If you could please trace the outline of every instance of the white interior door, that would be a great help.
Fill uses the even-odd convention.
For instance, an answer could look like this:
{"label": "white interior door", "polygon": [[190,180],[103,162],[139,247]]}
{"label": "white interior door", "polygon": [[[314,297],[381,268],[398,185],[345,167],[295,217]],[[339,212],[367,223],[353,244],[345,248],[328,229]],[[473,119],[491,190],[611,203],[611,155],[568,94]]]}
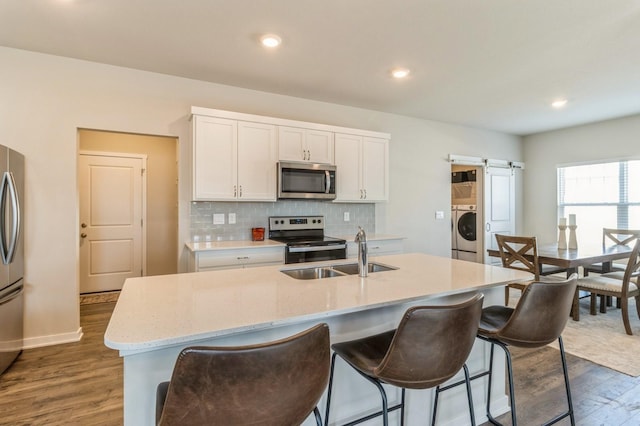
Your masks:
{"label": "white interior door", "polygon": [[108,291],[121,289],[126,278],[143,276],[143,182],[144,158],[134,157],[80,154],[79,159],[80,216],[80,293]]}
{"label": "white interior door", "polygon": [[493,258],[488,256],[487,251],[490,248],[497,249],[497,244],[495,238],[495,234],[500,234],[513,235],[515,231],[515,180],[512,169],[508,168],[492,167],[485,167],[484,184],[484,220],[485,224],[484,241],[484,263],[489,264],[501,264],[500,258]]}

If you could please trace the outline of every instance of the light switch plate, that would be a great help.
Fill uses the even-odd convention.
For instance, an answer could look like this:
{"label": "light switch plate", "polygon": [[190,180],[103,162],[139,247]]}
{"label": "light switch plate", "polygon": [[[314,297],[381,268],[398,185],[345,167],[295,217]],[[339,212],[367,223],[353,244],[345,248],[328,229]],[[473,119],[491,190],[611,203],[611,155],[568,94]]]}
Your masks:
{"label": "light switch plate", "polygon": [[236,213],[229,213],[228,216],[228,223],[231,224],[235,224],[236,222]]}
{"label": "light switch plate", "polygon": [[350,221],[350,212],[344,212],[344,221],[346,222]]}
{"label": "light switch plate", "polygon": [[439,220],[440,219],[444,219],[444,212],[442,211],[436,211],[435,214],[435,219]]}
{"label": "light switch plate", "polygon": [[213,217],[213,224],[216,225],[225,224],[225,216],[222,212],[221,214],[214,214]]}

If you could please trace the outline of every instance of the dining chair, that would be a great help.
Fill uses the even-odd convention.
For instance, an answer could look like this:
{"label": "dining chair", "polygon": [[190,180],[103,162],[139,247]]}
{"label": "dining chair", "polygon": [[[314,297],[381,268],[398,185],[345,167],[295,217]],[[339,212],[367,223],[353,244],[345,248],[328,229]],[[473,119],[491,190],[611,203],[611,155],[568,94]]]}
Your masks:
{"label": "dining chair", "polygon": [[170,381],[161,383],[157,388],[156,409],[156,424],[164,426],[177,425],[200,425],[209,424],[239,426],[248,424],[265,426],[298,425],[314,412],[317,425],[322,426],[320,414],[316,405],[325,390],[329,375],[330,351],[329,328],[324,323],[284,339],[255,345],[231,347],[214,347],[198,346],[185,348],[179,354]]}
{"label": "dining chair", "polygon": [[[602,245],[603,249],[612,245],[632,245],[637,238],[640,238],[640,230],[626,229],[603,228],[602,239]],[[583,267],[583,274],[586,278],[591,272],[600,274],[604,273],[603,264],[601,262]],[[623,272],[626,268],[612,264],[609,272]]]}
{"label": "dining chair", "polygon": [[[325,426],[329,426],[329,421],[335,365],[337,355],[365,379],[375,385],[381,395],[382,409],[364,417],[349,422],[345,425],[355,425],[382,415],[382,424],[388,426],[388,413],[400,409],[400,426],[404,423],[405,389],[436,389],[432,413],[431,426],[436,422],[439,393],[462,384],[466,385],[469,413],[471,424],[475,425],[474,409],[470,384],[469,372],[465,363],[473,347],[482,309],[484,296],[478,292],[471,296],[460,299],[452,295],[450,304],[447,298],[441,299],[442,304],[435,303],[425,306],[415,306],[408,309],[404,314],[397,329],[355,340],[332,344],[333,353],[331,365],[331,372],[328,389],[325,419]],[[401,388],[400,402],[392,407],[388,406],[386,392],[382,384]],[[463,369],[465,379],[441,386]],[[352,399],[351,395],[345,395],[346,400]]]}
{"label": "dining chair", "polygon": [[[616,272],[606,273],[599,276],[589,276],[578,279],[578,290],[591,293],[591,301],[590,312],[592,315],[596,314],[595,305],[596,296],[606,297],[609,296],[619,298],[622,312],[622,317],[625,330],[628,335],[632,335],[632,331],[629,319],[629,306],[628,299],[632,297],[635,299],[637,313],[640,319],[640,294],[638,278],[640,275],[640,239],[636,237],[636,242],[628,260],[622,279],[618,279],[620,273]],[[576,292],[574,302],[573,317],[575,321],[579,320],[578,292]]]}
{"label": "dining chair", "polygon": [[[536,237],[503,235],[499,233],[495,235],[499,252],[503,267],[532,273],[533,277],[530,281],[508,283],[505,287],[505,305],[509,305],[509,294],[511,288],[522,290],[530,283],[534,281],[540,281],[541,271],[538,257]],[[560,281],[564,279],[550,276],[544,279],[547,281]]]}

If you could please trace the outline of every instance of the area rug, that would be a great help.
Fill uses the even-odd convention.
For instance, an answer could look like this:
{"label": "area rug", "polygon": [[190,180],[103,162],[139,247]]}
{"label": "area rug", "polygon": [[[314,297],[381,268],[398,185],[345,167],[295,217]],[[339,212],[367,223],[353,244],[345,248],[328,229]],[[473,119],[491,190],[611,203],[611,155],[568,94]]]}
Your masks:
{"label": "area rug", "polygon": [[[640,350],[640,320],[637,314],[634,298],[629,300],[629,317],[633,335],[626,335],[622,321],[621,310],[613,306],[607,308],[607,314],[599,313],[594,316],[589,314],[589,297],[580,299],[580,318],[578,322],[569,319],[562,335],[566,352],[606,367],[634,377],[640,376],[640,363],[636,362]],[[557,342],[549,346],[558,347]]]}

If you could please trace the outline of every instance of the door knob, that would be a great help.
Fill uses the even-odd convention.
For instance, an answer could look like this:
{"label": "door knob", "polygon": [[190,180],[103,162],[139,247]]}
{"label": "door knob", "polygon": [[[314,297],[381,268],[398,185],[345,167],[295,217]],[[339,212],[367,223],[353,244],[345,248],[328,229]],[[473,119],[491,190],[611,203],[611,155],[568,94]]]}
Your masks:
{"label": "door knob", "polygon": [[81,233],[81,238],[86,238],[87,236],[87,234],[85,233]]}
{"label": "door knob", "polygon": [[82,228],[86,228],[87,226],[87,224],[86,223],[82,223],[81,226]]}

